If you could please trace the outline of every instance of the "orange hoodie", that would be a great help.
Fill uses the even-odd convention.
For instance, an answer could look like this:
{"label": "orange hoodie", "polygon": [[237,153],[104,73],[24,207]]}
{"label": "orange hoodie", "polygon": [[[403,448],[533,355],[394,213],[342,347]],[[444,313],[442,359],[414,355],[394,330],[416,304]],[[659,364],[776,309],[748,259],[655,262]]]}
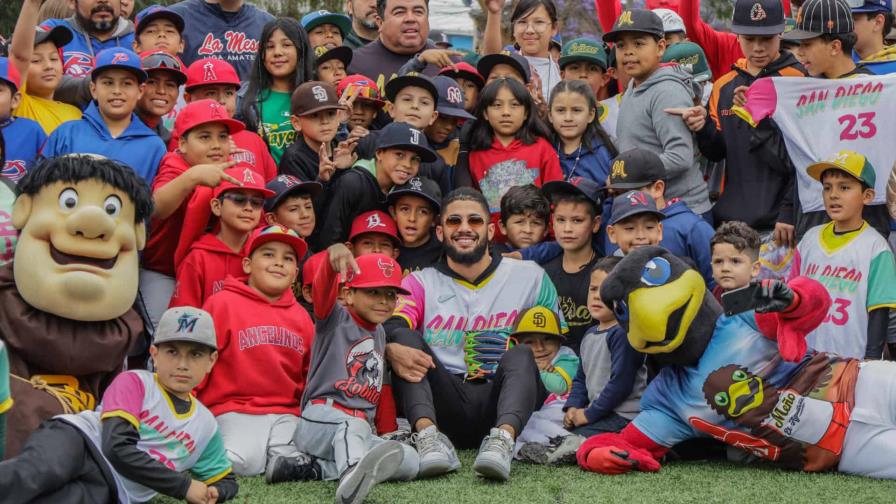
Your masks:
{"label": "orange hoodie", "polygon": [[242,281],[246,278],[241,262],[247,253],[248,239],[239,253],[234,252],[213,233],[207,233],[193,243],[188,254],[178,266],[177,270],[175,290],[168,307],[186,306],[201,307],[207,299],[222,289],[225,281],[230,275]]}

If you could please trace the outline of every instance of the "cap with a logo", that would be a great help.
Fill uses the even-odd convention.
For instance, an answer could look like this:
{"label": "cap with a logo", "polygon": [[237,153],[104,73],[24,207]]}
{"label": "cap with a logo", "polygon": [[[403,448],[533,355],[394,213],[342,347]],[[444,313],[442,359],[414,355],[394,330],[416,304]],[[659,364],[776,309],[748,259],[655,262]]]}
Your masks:
{"label": "cap with a logo", "polygon": [[346,95],[347,92],[352,93],[357,93],[355,101],[368,101],[380,108],[384,106],[385,102],[380,95],[378,87],[373,80],[366,76],[359,74],[355,74],[347,76],[340,80],[337,89],[337,95],[341,97]]}
{"label": "cap with a logo", "polygon": [[583,196],[592,202],[597,214],[600,214],[602,207],[601,193],[602,189],[598,183],[592,180],[579,176],[575,176],[566,181],[560,180],[547,182],[543,184],[542,189],[543,194],[550,199],[557,194],[578,194]]}
{"label": "cap with a logo", "polygon": [[629,9],[623,11],[616,20],[611,30],[603,35],[603,40],[607,42],[616,42],[621,34],[633,32],[644,33],[651,35],[657,38],[663,38],[665,33],[662,20],[657,14],[652,11],[644,9]]}
{"label": "cap with a logo", "polygon": [[621,221],[636,215],[645,214],[651,214],[656,216],[660,220],[664,219],[665,215],[659,210],[653,197],[646,193],[641,191],[630,191],[614,197],[612,207],[612,216],[610,225],[614,225]]}
{"label": "cap with a logo", "polygon": [[274,224],[266,227],[260,228],[254,231],[249,245],[248,252],[250,256],[257,248],[266,243],[275,241],[284,243],[293,248],[299,261],[307,254],[307,243],[294,231],[278,224]]}
{"label": "cap with a logo", "polygon": [[94,80],[104,71],[114,69],[119,69],[128,71],[134,74],[141,84],[147,79],[147,73],[143,70],[141,60],[137,54],[130,50],[119,47],[115,47],[100,51],[97,55],[95,61],[95,66],[91,73],[92,80]]}
{"label": "cap with a logo", "polygon": [[304,181],[294,176],[290,175],[282,174],[267,183],[266,188],[274,193],[273,195],[267,198],[264,205],[264,209],[268,212],[273,212],[286,197],[295,194],[308,194],[313,198],[322,193],[323,188],[322,184],[316,181]]}
{"label": "cap with a logo", "polygon": [[351,288],[381,288],[385,287],[394,288],[401,294],[407,295],[411,293],[401,286],[402,280],[402,270],[398,263],[392,258],[380,253],[360,255],[355,260],[360,272],[356,273],[350,268],[346,278],[345,286]]}
{"label": "cap with a logo", "polygon": [[484,86],[485,82],[483,78],[473,65],[465,61],[460,61],[451,66],[445,67],[440,70],[438,74],[450,77],[456,80],[460,78],[468,80],[474,83],[480,89]]}
{"label": "cap with a logo", "polygon": [[853,13],[888,13],[893,11],[892,0],[849,0],[849,4]]}
{"label": "cap with a logo", "polygon": [[326,46],[319,46],[314,49],[316,58],[315,61],[315,65],[319,66],[324,63],[331,60],[340,60],[347,69],[352,60],[352,51],[349,47],[343,46],[338,46],[328,50]]}
{"label": "cap with a logo", "polygon": [[562,38],[562,37],[559,33],[552,36],[548,46],[551,48],[555,48],[558,50],[562,50],[563,43]]}
{"label": "cap with a logo", "polygon": [[413,177],[404,184],[393,187],[388,196],[387,201],[390,206],[395,204],[398,199],[402,196],[415,196],[423,199],[429,202],[433,207],[435,213],[440,213],[442,195],[438,184],[434,181],[426,177]]}
{"label": "cap with a logo", "polygon": [[336,26],[340,31],[344,39],[352,32],[352,21],[350,17],[344,14],[330,12],[326,10],[318,10],[304,15],[301,19],[301,24],[306,33],[323,24],[330,24]]}
{"label": "cap with a logo", "polygon": [[511,337],[519,337],[525,334],[539,334],[565,341],[566,338],[562,331],[560,320],[557,314],[551,310],[543,306],[535,306],[521,313],[514,326]]}
{"label": "cap with a logo", "polygon": [[432,79],[438,91],[437,112],[442,116],[471,120],[476,118],[464,109],[465,97],[460,85],[453,79],[442,75],[438,75]]}
{"label": "cap with a logo", "polygon": [[154,334],[153,345],[169,342],[191,342],[201,344],[216,350],[218,349],[215,328],[213,320],[209,313],[201,309],[189,306],[170,308],[163,313]]}
{"label": "cap with a logo", "polygon": [[437,48],[444,49],[448,49],[453,47],[453,43],[452,43],[448,34],[440,30],[430,30],[428,37],[434,44]]}
{"label": "cap with a logo", "polygon": [[438,91],[432,79],[425,75],[415,72],[409,72],[407,74],[393,78],[386,84],[384,91],[387,100],[394,102],[399,92],[404,88],[412,86],[422,88],[426,90],[430,93],[434,100],[438,100]]}
{"label": "cap with a logo", "polygon": [[380,150],[394,148],[399,148],[409,150],[417,153],[420,157],[422,162],[434,162],[437,158],[436,153],[431,149],[427,140],[422,131],[412,127],[406,123],[402,122],[393,122],[380,130],[379,138],[377,139],[376,150]]}
{"label": "cap with a logo", "polygon": [[265,187],[265,182],[262,175],[253,170],[252,166],[246,163],[240,163],[224,171],[224,173],[239,181],[242,185],[237,185],[227,180],[223,181],[213,189],[213,197],[217,198],[226,191],[233,190],[239,190],[259,192],[265,198],[273,196],[273,192]]}
{"label": "cap with a logo", "polygon": [[187,81],[184,90],[189,91],[193,88],[206,85],[231,85],[239,87],[241,83],[239,76],[233,66],[229,63],[223,60],[216,58],[206,58],[195,61],[186,69]]}
{"label": "cap with a logo", "polygon": [[302,285],[304,286],[311,285],[318,270],[318,269],[324,260],[328,260],[328,252],[325,250],[312,255],[306,259],[302,267]]}
{"label": "cap with a logo", "polygon": [[708,81],[712,79],[712,72],[708,65],[706,56],[702,48],[693,42],[683,41],[668,46],[662,57],[662,62],[667,63],[672,62],[677,64],[693,76],[695,82],[699,83]]}
{"label": "cap with a logo", "polygon": [[186,105],[178,114],[175,120],[174,131],[178,137],[182,137],[188,132],[194,128],[204,124],[215,123],[219,123],[227,127],[231,135],[246,129],[243,123],[230,117],[225,107],[214,100],[208,99],[203,99],[194,101]]}
{"label": "cap with a logo", "polygon": [[487,81],[489,75],[494,67],[500,64],[505,64],[510,66],[516,70],[528,85],[531,78],[529,62],[521,55],[514,51],[505,50],[499,53],[486,55],[480,58],[476,66],[479,74]]}
{"label": "cap with a logo", "polygon": [[731,29],[735,34],[764,36],[777,35],[784,32],[785,24],[785,17],[782,2],[778,0],[737,0],[734,6]]}
{"label": "cap with a logo", "polygon": [[12,94],[15,94],[18,90],[21,84],[21,77],[15,64],[5,57],[0,57],[0,79],[13,87]]}
{"label": "cap with a logo", "polygon": [[295,115],[302,116],[312,114],[324,110],[340,110],[344,107],[339,103],[339,99],[335,87],[331,84],[320,81],[310,81],[302,84],[293,92],[291,99],[291,109]]}
{"label": "cap with a logo", "polygon": [[353,240],[360,235],[368,233],[378,233],[386,235],[394,241],[396,245],[400,245],[400,240],[396,222],[386,213],[379,210],[373,210],[359,215],[353,219],[349,236],[349,241]]}
{"label": "cap with a logo", "polygon": [[187,80],[187,76],[184,72],[184,64],[179,58],[163,50],[144,51],[140,55],[142,68],[148,73],[152,71],[166,71],[173,75],[179,86],[185,84]]}
{"label": "cap with a logo", "polygon": [[591,38],[575,38],[564,45],[559,59],[558,64],[561,69],[567,65],[574,62],[581,61],[598,64],[602,69],[607,70],[607,55],[602,43]]}
{"label": "cap with a logo", "polygon": [[864,155],[858,153],[850,150],[841,150],[827,160],[811,164],[807,168],[807,174],[815,180],[821,181],[821,177],[824,172],[831,169],[840,170],[845,172],[863,183],[870,188],[875,188],[876,176],[874,168]]}
{"label": "cap with a logo", "polygon": [[807,0],[797,12],[795,28],[783,35],[789,40],[805,40],[815,38],[825,34],[846,34],[854,31],[854,23],[849,4],[844,0]]}
{"label": "cap with a logo", "polygon": [[182,16],[168,8],[157,4],[153,4],[145,8],[138,13],[135,18],[135,31],[136,35],[140,35],[153,20],[160,19],[165,19],[171,22],[180,33],[183,33],[185,26],[185,22]]}
{"label": "cap with a logo", "polygon": [[676,33],[686,33],[686,28],[683,20],[679,14],[672,9],[664,8],[657,8],[651,10],[661,18],[665,34]]}
{"label": "cap with a logo", "polygon": [[35,26],[36,31],[34,45],[35,47],[47,41],[52,41],[57,48],[61,48],[70,43],[74,39],[73,34],[70,29],[63,25],[58,25],[51,27]]}
{"label": "cap with a logo", "polygon": [[608,189],[621,190],[638,189],[653,183],[658,180],[664,180],[666,176],[664,165],[658,155],[651,151],[643,149],[636,148],[621,153],[613,160],[607,186]]}

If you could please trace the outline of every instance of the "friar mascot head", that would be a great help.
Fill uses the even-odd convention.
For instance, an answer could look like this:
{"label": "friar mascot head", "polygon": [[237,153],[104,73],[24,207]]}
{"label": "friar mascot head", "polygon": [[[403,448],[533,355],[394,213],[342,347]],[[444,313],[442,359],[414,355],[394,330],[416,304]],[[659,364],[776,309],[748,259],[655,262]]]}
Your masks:
{"label": "friar mascot head", "polygon": [[91,155],[69,155],[46,160],[30,170],[19,182],[12,218],[14,226],[21,231],[16,249],[13,268],[16,286],[23,299],[37,309],[69,319],[83,321],[105,321],[120,317],[131,308],[136,298],[138,286],[138,254],[146,242],[145,220],[152,212],[151,195],[145,182],[129,167],[115,161]]}

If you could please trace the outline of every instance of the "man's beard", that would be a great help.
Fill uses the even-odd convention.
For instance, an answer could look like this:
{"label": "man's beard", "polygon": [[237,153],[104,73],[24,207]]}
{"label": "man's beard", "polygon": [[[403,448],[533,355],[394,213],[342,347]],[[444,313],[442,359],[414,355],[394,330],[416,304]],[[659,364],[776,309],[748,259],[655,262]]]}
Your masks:
{"label": "man's beard", "polygon": [[449,239],[446,239],[443,243],[443,250],[448,258],[459,264],[468,265],[474,264],[483,258],[487,251],[488,247],[488,240],[481,240],[479,236],[476,235],[478,242],[474,249],[466,252],[461,252],[449,244]]}
{"label": "man's beard", "polygon": [[[99,5],[92,9],[89,19],[82,16],[76,10],[76,15],[80,24],[90,32],[93,33],[103,33],[111,31],[117,24],[118,19],[114,17],[114,12],[110,6],[104,5]],[[100,12],[107,12],[113,16],[110,20],[92,21],[92,16]]]}
{"label": "man's beard", "polygon": [[367,18],[363,18],[358,20],[359,24],[364,27],[371,30],[377,30],[378,28],[377,24],[376,24],[375,20],[368,20]]}

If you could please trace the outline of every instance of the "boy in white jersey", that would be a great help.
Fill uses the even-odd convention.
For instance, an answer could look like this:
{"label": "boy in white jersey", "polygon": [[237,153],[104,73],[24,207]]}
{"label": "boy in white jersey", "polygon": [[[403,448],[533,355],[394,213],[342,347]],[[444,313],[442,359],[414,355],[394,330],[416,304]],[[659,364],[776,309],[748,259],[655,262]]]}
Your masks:
{"label": "boy in white jersey", "polygon": [[222,502],[236,496],[238,490],[213,415],[191,395],[192,389],[203,380],[218,357],[213,321],[207,312],[190,307],[168,309],[162,316],[150,351],[156,370],[155,374],[142,370],[126,371],[117,376],[105,391],[102,403],[96,411],[86,411],[76,415],[60,415],[47,422],[29,438],[20,455],[0,464],[0,494],[5,502],[142,502],[150,500],[158,493],[190,502]]}
{"label": "boy in white jersey", "polygon": [[886,338],[889,308],[896,307],[896,268],[893,255],[885,239],[864,221],[862,215],[863,208],[874,200],[875,170],[864,156],[853,151],[841,150],[829,160],[810,164],[807,169],[808,175],[822,183],[824,205],[831,222],[810,228],[798,244],[791,276],[809,276],[825,285],[833,302],[830,312],[821,325],[807,337],[809,348],[853,358],[881,359]]}

